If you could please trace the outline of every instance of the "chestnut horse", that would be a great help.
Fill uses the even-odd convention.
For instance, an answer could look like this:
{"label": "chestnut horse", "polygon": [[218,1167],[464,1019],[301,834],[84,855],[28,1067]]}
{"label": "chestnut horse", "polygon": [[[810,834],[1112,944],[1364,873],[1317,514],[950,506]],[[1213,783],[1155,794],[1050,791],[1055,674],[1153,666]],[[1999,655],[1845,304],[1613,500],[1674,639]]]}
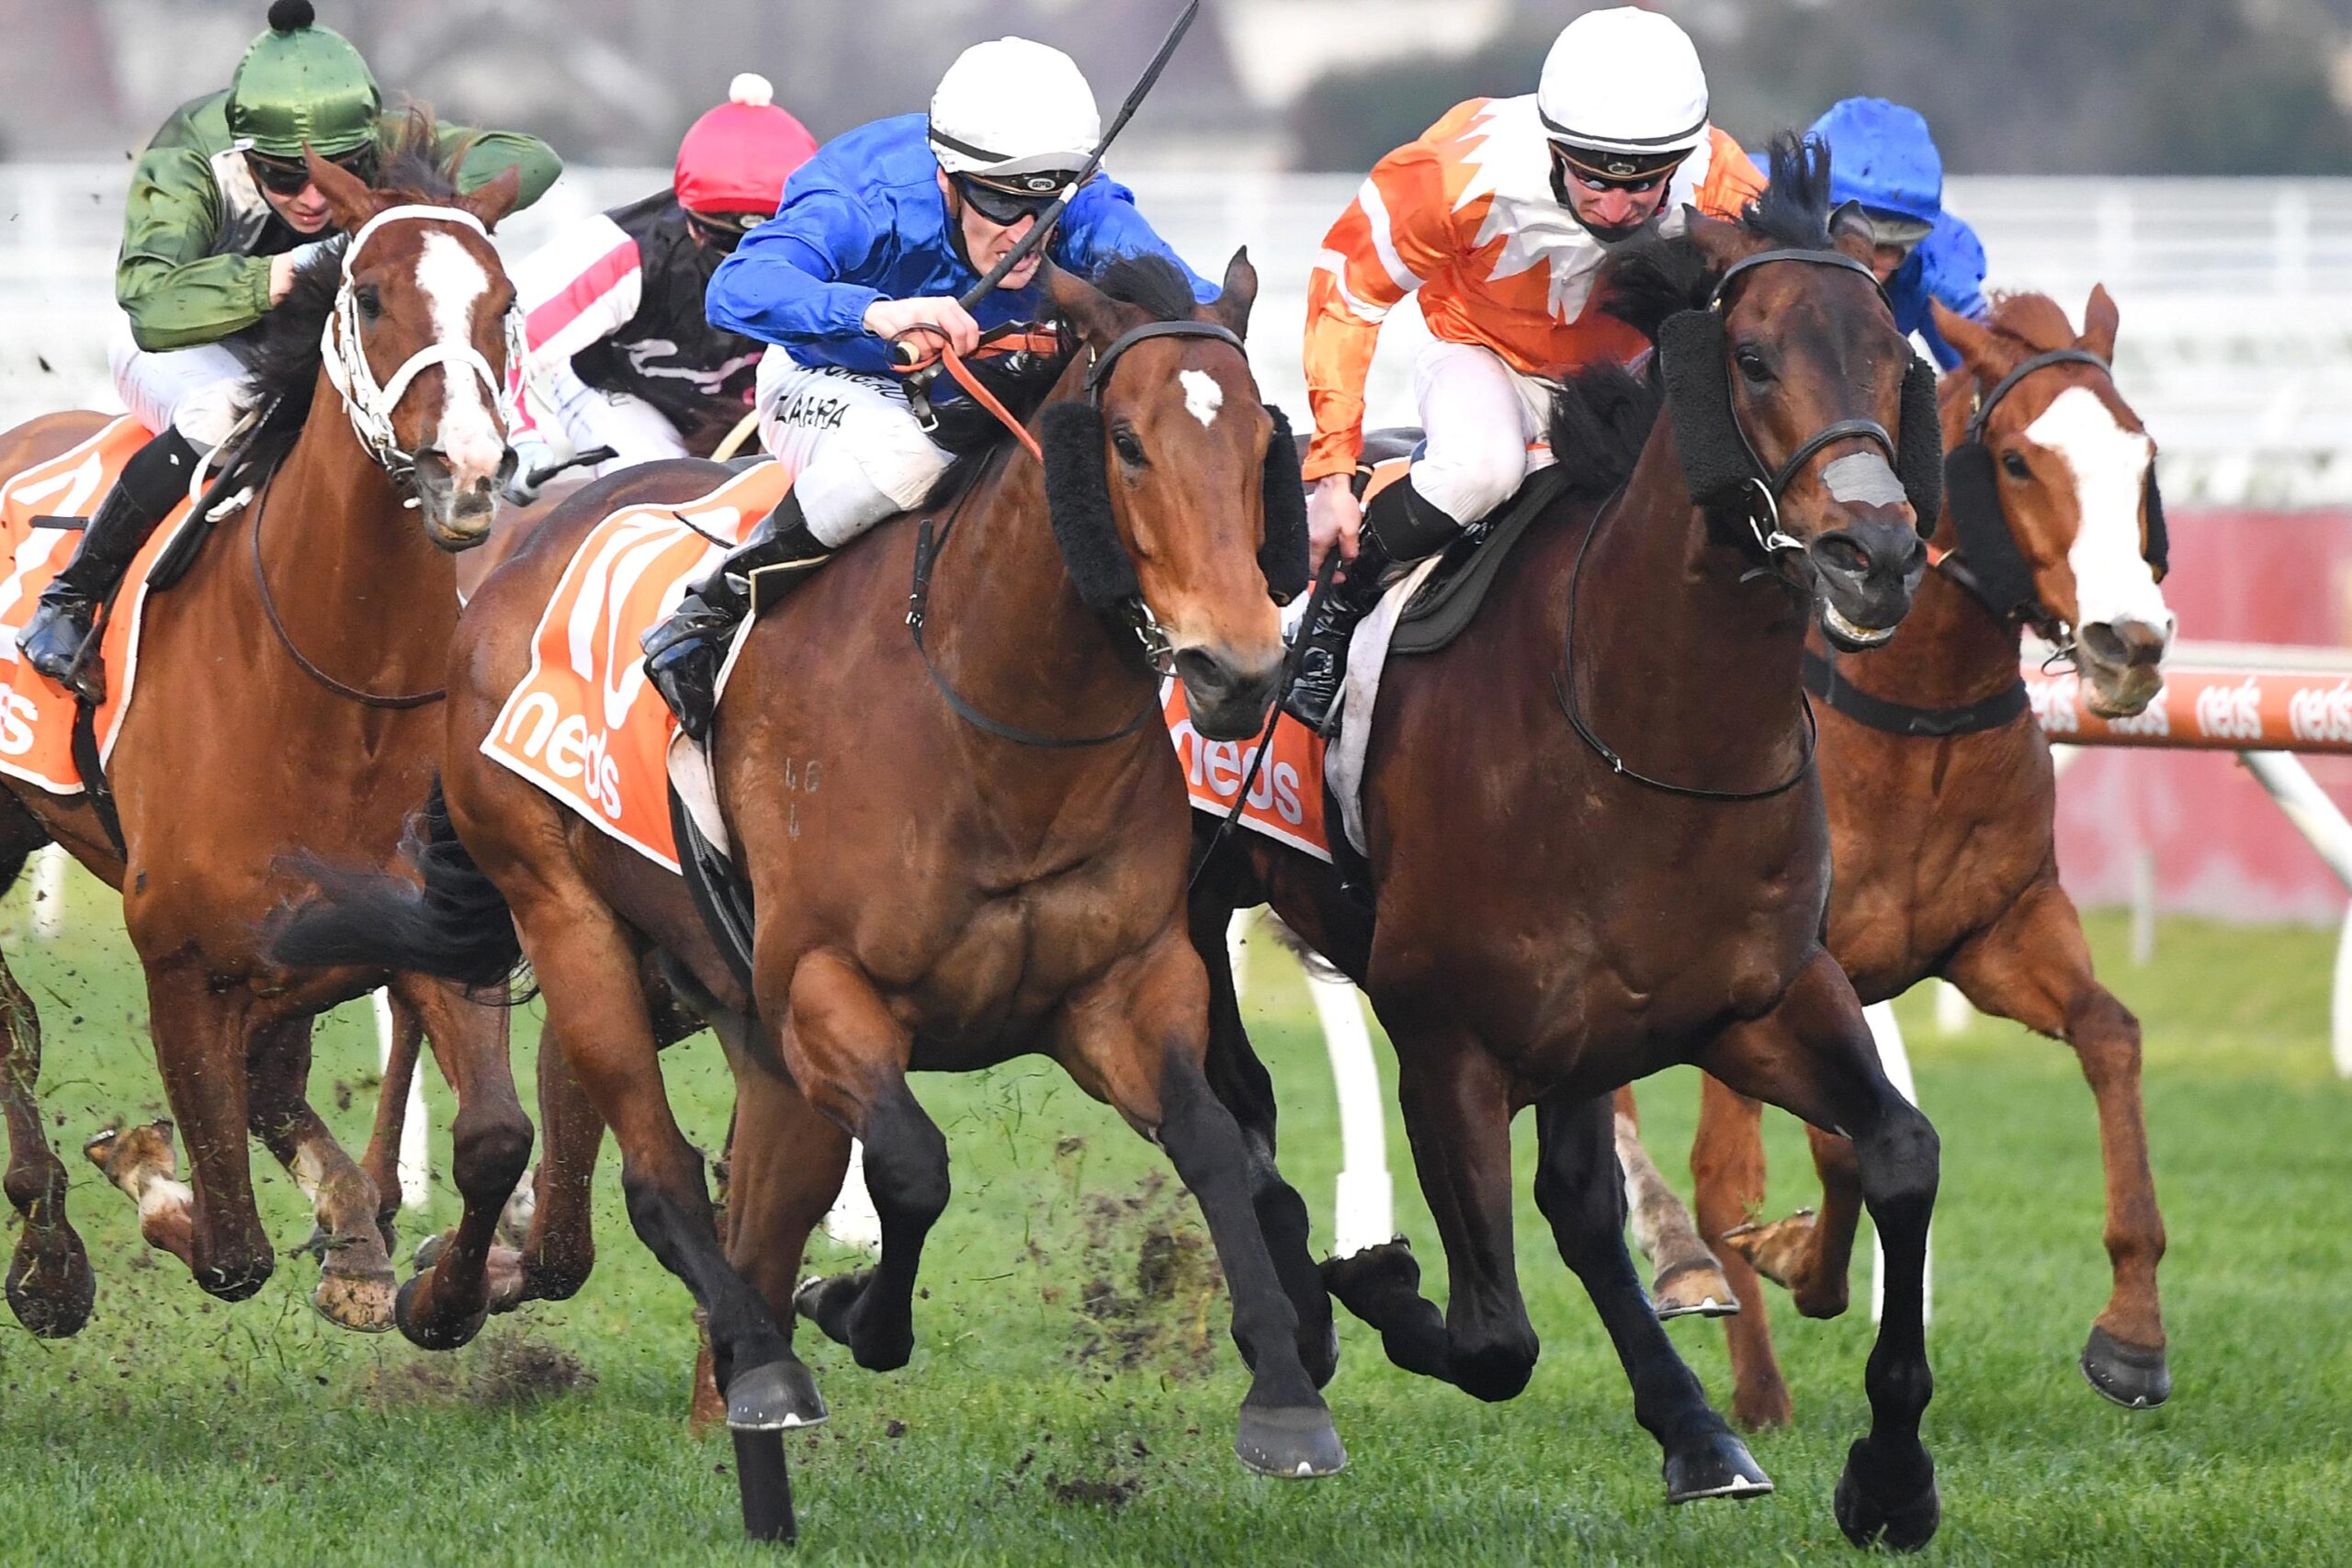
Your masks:
{"label": "chestnut horse", "polygon": [[[1095,286],[1051,272],[1053,305],[1086,351],[1057,366],[1040,416],[1045,462],[995,447],[968,483],[952,474],[928,510],[865,535],[744,636],[718,713],[712,761],[726,829],[757,913],[749,987],[729,968],[681,878],[592,829],[478,749],[528,662],[532,631],[582,536],[616,505],[703,494],[728,473],[711,463],[665,462],[600,481],[558,509],[467,606],[450,662],[452,703],[424,894],[384,877],[356,877],[297,916],[278,939],[284,952],[353,953],[487,981],[526,954],[547,1000],[546,1037],[619,1145],[631,1224],[706,1313],[717,1378],[737,1438],[822,1420],[826,1409],[789,1340],[803,1242],[840,1188],[851,1134],[861,1138],[885,1240],[877,1267],[819,1288],[807,1308],[869,1369],[906,1363],[920,1247],[949,1197],[945,1141],[907,1088],[909,1070],[967,1070],[1043,1052],[1164,1149],[1201,1204],[1234,1297],[1234,1336],[1254,1373],[1234,1447],[1252,1470],[1286,1476],[1332,1472],[1345,1456],[1298,1348],[1299,1325],[1252,1212],[1239,1132],[1204,1079],[1208,982],[1188,940],[1183,899],[1190,815],[1137,629],[1166,652],[1205,734],[1253,734],[1272,705],[1283,653],[1270,587],[1305,575],[1294,451],[1261,406],[1239,344],[1257,279],[1237,254],[1216,306],[1198,309],[1176,270],[1148,260],[1116,263]],[[641,971],[650,958],[728,1040],[739,1089],[725,1249],[716,1233],[701,1158],[673,1121],[656,1060],[661,1028]],[[559,1250],[585,1233],[560,1179],[539,1195],[525,1269],[579,1265]],[[1288,498],[1284,526],[1267,528],[1269,497]]]}
{"label": "chestnut horse", "polygon": [[1257,834],[1230,840],[1206,866],[1193,905],[1193,938],[1212,974],[1212,1077],[1245,1122],[1262,1220],[1311,1322],[1319,1302],[1300,1201],[1273,1168],[1273,1091],[1243,1029],[1224,953],[1230,912],[1259,900],[1367,991],[1398,1055],[1400,1100],[1419,1179],[1445,1245],[1451,1296],[1443,1313],[1419,1294],[1418,1263],[1403,1239],[1324,1265],[1321,1283],[1380,1332],[1392,1360],[1492,1401],[1521,1392],[1538,1355],[1512,1262],[1510,1120],[1532,1104],[1545,1136],[1536,1196],[1628,1370],[1637,1418],[1661,1444],[1670,1501],[1770,1489],[1668,1341],[1627,1254],[1609,1098],[1617,1086],[1675,1063],[1696,1062],[1749,1093],[1853,1135],[1864,1190],[1890,1253],[1884,1323],[1865,1377],[1873,1423],[1851,1450],[1835,1500],[1838,1523],[1854,1541],[1915,1546],[1932,1536],[1940,1510],[1919,1423],[1931,1390],[1922,1324],[1924,1247],[1939,1169],[1934,1130],[1885,1080],[1856,995],[1821,941],[1831,863],[1799,663],[1809,622],[1847,644],[1882,640],[1905,612],[1925,556],[1907,497],[1937,484],[1931,374],[1911,355],[1868,271],[1867,225],[1827,209],[1826,150],[1780,139],[1766,195],[1736,223],[1686,213],[1686,231],[1611,260],[1601,284],[1611,308],[1658,336],[1667,405],[1613,367],[1580,373],[1564,392],[1553,443],[1571,489],[1530,527],[1474,622],[1443,651],[1391,664],[1377,695],[1363,800],[1375,906],[1367,911],[1327,864]]}
{"label": "chestnut horse", "polygon": [[[95,1139],[90,1153],[141,1206],[142,1234],[184,1260],[204,1289],[229,1301],[249,1297],[272,1272],[274,1249],[255,1210],[245,1137],[258,1135],[312,1200],[324,1251],[318,1309],[345,1327],[403,1327],[445,1343],[469,1332],[487,1304],[486,1243],[532,1141],[506,1066],[504,1016],[444,982],[377,965],[284,966],[260,953],[254,934],[268,911],[303,887],[289,851],[389,866],[437,748],[440,717],[431,705],[457,613],[451,555],[481,538],[506,448],[498,401],[513,292],[486,234],[517,193],[511,172],[464,196],[412,152],[390,160],[381,191],[313,158],[310,170],[347,241],[310,264],[260,331],[253,369],[261,397],[278,400],[256,439],[291,444],[258,500],[220,524],[182,581],[145,604],[138,682],[108,764],[120,846],[86,794],[65,797],[12,780],[0,798],[0,865],[13,877],[31,850],[54,840],[124,895],[124,922],[147,974],[151,1028],[170,1110],[187,1143],[193,1190],[175,1181],[169,1122]],[[306,1100],[312,1017],[389,980],[407,1030],[422,1025],[459,1099],[454,1172],[466,1216],[434,1275],[395,1300],[386,1235],[399,1190],[353,1163]],[[85,1321],[94,1290],[85,1253],[65,1213],[65,1168],[45,1142],[35,1089],[40,1036],[29,1000],[0,966],[0,1055],[11,1146],[6,1191],[25,1220],[6,1288],[18,1319],[42,1336],[71,1335]],[[80,412],[45,417],[0,437],[0,474],[66,451],[106,422]],[[407,146],[431,145],[421,120]]]}
{"label": "chestnut horse", "polygon": [[[2027,706],[2018,676],[2020,625],[2031,623],[2072,656],[2102,715],[2135,715],[2154,696],[2174,623],[2157,585],[2165,547],[2150,440],[2109,374],[2119,315],[2104,288],[2092,291],[2078,336],[2055,301],[2032,293],[2000,299],[1984,325],[1939,311],[1938,325],[1965,361],[1942,385],[1943,437],[1956,451],[1934,551],[1947,570],[1930,573],[1898,636],[1863,660],[1816,656],[1815,688],[1827,698],[1819,743],[1836,869],[1828,942],[1866,1003],[1890,999],[1931,975],[1948,978],[1978,1008],[2071,1044],[2096,1100],[2105,1171],[2112,1294],[2091,1330],[2079,1364],[2097,1392],[2133,1409],[2162,1404],[2170,1389],[2155,1274],[2165,1246],[2140,1096],[2141,1041],[2138,1021],[2096,977],[2077,914],[2059,882],[2053,839],[2055,793],[2049,745]],[[1791,1413],[1751,1263],[1791,1289],[1802,1313],[1829,1316],[1843,1309],[1856,1216],[1849,1146],[1831,1134],[1813,1135],[1826,1190],[1821,1214],[1744,1227],[1764,1192],[1758,1102],[1708,1081],[1692,1161],[1701,1235],[1728,1242],[1721,1260],[1743,1313],[1725,1323],[1735,1376],[1734,1416],[1754,1426],[1784,1422]],[[1705,1256],[1687,1220],[1656,1179],[1636,1184],[1669,1205],[1635,1204],[1667,1232],[1641,1236],[1658,1263]]]}

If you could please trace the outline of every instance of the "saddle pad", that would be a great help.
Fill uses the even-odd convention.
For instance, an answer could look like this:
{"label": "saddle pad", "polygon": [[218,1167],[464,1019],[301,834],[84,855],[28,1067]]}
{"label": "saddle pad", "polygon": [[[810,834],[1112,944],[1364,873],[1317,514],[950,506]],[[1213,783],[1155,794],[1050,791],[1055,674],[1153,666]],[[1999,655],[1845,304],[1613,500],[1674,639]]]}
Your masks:
{"label": "saddle pad", "polygon": [[[1258,769],[1238,824],[1329,863],[1332,858],[1326,829],[1322,779],[1326,741],[1285,712],[1278,716],[1268,755]],[[1257,739],[1211,741],[1193,729],[1182,682],[1171,679],[1163,684],[1164,716],[1185,775],[1187,794],[1194,809],[1223,818],[1230,815],[1259,751]]]}
{"label": "saddle pad", "polygon": [[[35,672],[17,655],[17,636],[33,614],[39,595],[71,557],[81,537],[79,531],[33,525],[35,516],[86,517],[111,489],[126,462],[152,438],[152,432],[124,414],[71,449],[13,476],[0,490],[0,545],[5,545],[10,570],[0,585],[0,772],[60,795],[81,794],[86,787],[73,756],[72,736],[78,705],[74,695]],[[100,762],[109,757],[134,688],[139,629],[146,598],[148,570],[187,518],[191,503],[182,499],[136,557],[104,625],[100,649],[108,693],[94,716]]]}
{"label": "saddle pad", "polygon": [[774,508],[788,485],[782,465],[770,462],[747,468],[695,501],[630,505],[612,513],[589,531],[570,561],[532,636],[532,662],[481,747],[486,756],[539,787],[598,829],[674,873],[681,868],[670,817],[666,759],[677,723],[643,673],[639,637],[672,611],[684,592]]}

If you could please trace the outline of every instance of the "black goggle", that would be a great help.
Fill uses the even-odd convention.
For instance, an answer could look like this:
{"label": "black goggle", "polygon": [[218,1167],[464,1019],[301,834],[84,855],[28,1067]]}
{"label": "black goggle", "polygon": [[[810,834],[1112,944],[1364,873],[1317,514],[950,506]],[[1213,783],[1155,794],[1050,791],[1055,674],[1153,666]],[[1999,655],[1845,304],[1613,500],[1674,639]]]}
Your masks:
{"label": "black goggle", "polygon": [[1645,194],[1669,180],[1682,163],[1682,155],[1676,155],[1671,161],[1645,165],[1632,160],[1613,161],[1606,167],[1597,167],[1578,160],[1563,145],[1555,141],[1549,145],[1555,171],[1589,189],[1621,190],[1631,194]]}
{"label": "black goggle", "polygon": [[[277,159],[249,151],[245,154],[247,164],[256,182],[269,192],[282,196],[297,196],[311,183],[308,164],[302,161]],[[373,148],[363,147],[327,160],[364,183],[372,183],[377,164]]]}
{"label": "black goggle", "polygon": [[766,220],[767,215],[752,212],[732,213],[706,213],[689,210],[686,215],[690,224],[708,245],[722,253],[730,253],[744,236]]}
{"label": "black goggle", "polygon": [[1015,176],[1023,188],[1012,189],[967,175],[956,175],[955,184],[963,200],[987,220],[1001,227],[1010,227],[1047,209],[1073,175],[1067,173],[1042,173]]}

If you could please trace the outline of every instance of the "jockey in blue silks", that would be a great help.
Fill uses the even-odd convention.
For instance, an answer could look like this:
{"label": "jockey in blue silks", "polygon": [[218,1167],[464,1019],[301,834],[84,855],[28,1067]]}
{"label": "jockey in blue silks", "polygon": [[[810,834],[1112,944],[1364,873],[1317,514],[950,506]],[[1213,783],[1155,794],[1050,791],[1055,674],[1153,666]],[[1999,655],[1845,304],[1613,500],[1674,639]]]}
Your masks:
{"label": "jockey in blue silks", "polygon": [[[705,300],[713,325],[768,343],[754,389],[763,445],[792,475],[792,487],[760,529],[685,596],[672,617],[646,633],[647,673],[692,736],[707,733],[723,653],[749,604],[752,573],[761,572],[763,602],[878,522],[920,504],[954,457],[920,423],[890,366],[890,336],[924,322],[944,329],[958,353],[970,354],[984,330],[1048,311],[1037,276],[1044,260],[1085,276],[1118,255],[1154,254],[1183,265],[1136,209],[1131,191],[1099,173],[1071,200],[1051,238],[967,312],[956,299],[1028,234],[1038,214],[1090,160],[1102,128],[1091,90],[1067,53],[1011,37],[969,48],[943,76],[928,112],[877,120],[835,139],[791,175],[776,216],[750,232],[714,273]],[[1212,300],[1218,290],[1184,266],[1196,299]]]}
{"label": "jockey in blue silks", "polygon": [[1942,163],[1926,121],[1917,111],[1879,98],[1855,97],[1838,101],[1809,129],[1831,148],[1831,199],[1860,203],[1876,236],[1873,266],[1892,303],[1899,329],[1921,336],[1942,368],[1956,367],[1960,355],[1937,333],[1928,307],[1930,299],[1972,320],[1983,320],[1986,308],[1982,288],[1986,269],[1984,249],[1973,229],[1941,207]]}

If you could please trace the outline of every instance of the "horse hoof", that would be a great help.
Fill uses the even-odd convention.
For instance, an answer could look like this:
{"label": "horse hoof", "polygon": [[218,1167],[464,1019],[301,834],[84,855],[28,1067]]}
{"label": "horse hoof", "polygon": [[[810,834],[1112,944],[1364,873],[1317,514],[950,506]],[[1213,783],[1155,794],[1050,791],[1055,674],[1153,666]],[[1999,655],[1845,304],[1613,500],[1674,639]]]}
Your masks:
{"label": "horse hoof", "polygon": [[1419,1285],[1419,1268],[1408,1241],[1402,1235],[1347,1256],[1328,1258],[1320,1266],[1321,1278],[1328,1292],[1361,1317],[1364,1311],[1356,1304],[1396,1290],[1418,1295]]}
{"label": "horse hoof", "polygon": [[393,1328],[395,1321],[395,1280],[388,1269],[382,1276],[323,1273],[311,1299],[319,1314],[340,1327],[358,1332],[381,1333]]}
{"label": "horse hoof", "polygon": [[1940,1521],[1940,1505],[1931,1461],[1923,1460],[1927,1469],[1924,1482],[1906,1500],[1890,1506],[1871,1495],[1857,1475],[1863,1461],[1863,1445],[1858,1441],[1852,1447],[1834,1495],[1835,1514],[1840,1529],[1853,1545],[1865,1549],[1879,1546],[1896,1551],[1917,1551],[1934,1537]]}
{"label": "horse hoof", "polygon": [[2165,1404],[2172,1388],[2165,1348],[2143,1348],[2120,1341],[2095,1325],[2079,1359],[2081,1370],[2094,1390],[2111,1402],[2130,1409],[2150,1409]]}
{"label": "horse hoof", "polygon": [[789,1359],[768,1363],[736,1374],[726,1389],[726,1425],[733,1431],[788,1430],[822,1424],[829,1414],[806,1364]]}
{"label": "horse hoof", "polygon": [[53,1339],[71,1337],[85,1326],[95,1302],[95,1280],[79,1236],[68,1230],[53,1247],[36,1245],[36,1234],[28,1227],[16,1252],[6,1277],[6,1296],[18,1322],[38,1338]]}
{"label": "horse hoof", "polygon": [[431,1269],[450,1244],[451,1232],[444,1231],[426,1237],[420,1242],[413,1255],[413,1264],[420,1273]]}
{"label": "horse hoof", "polygon": [[478,1335],[487,1317],[487,1309],[450,1323],[419,1317],[414,1300],[426,1274],[421,1271],[401,1285],[393,1303],[393,1316],[403,1337],[420,1348],[435,1352],[458,1349],[469,1342]]}
{"label": "horse hoof", "polygon": [[1669,1505],[1713,1498],[1747,1499],[1771,1495],[1774,1485],[1752,1457],[1746,1445],[1729,1432],[1718,1430],[1690,1448],[1667,1455],[1663,1468]]}
{"label": "horse hoof", "polygon": [[199,1288],[218,1299],[232,1303],[242,1302],[254,1295],[269,1279],[273,1270],[273,1260],[265,1249],[241,1261],[211,1264],[195,1269],[194,1277]]}
{"label": "horse hoof", "polygon": [[1658,1276],[1653,1284],[1652,1293],[1655,1314],[1663,1322],[1685,1316],[1719,1317],[1738,1314],[1741,1303],[1718,1267],[1711,1263],[1688,1263]]}
{"label": "horse hoof", "polygon": [[133,1127],[108,1127],[85,1142],[85,1156],[119,1187],[135,1171],[147,1167],[168,1179],[175,1176],[175,1124],[167,1118]]}
{"label": "horse hoof", "polygon": [[1241,1406],[1234,1450],[1247,1468],[1259,1474],[1287,1479],[1305,1479],[1336,1474],[1345,1467],[1348,1459],[1328,1409],[1319,1404],[1312,1406],[1275,1407]]}
{"label": "horse hoof", "polygon": [[1726,1230],[1719,1239],[1770,1282],[1789,1290],[1802,1269],[1804,1253],[1810,1246],[1818,1216],[1810,1209],[1801,1209],[1787,1217],[1763,1224],[1744,1224]]}
{"label": "horse hoof", "polygon": [[854,1311],[872,1274],[872,1269],[862,1269],[844,1274],[822,1277],[811,1276],[796,1289],[793,1300],[796,1313],[812,1322],[833,1342],[854,1348]]}

